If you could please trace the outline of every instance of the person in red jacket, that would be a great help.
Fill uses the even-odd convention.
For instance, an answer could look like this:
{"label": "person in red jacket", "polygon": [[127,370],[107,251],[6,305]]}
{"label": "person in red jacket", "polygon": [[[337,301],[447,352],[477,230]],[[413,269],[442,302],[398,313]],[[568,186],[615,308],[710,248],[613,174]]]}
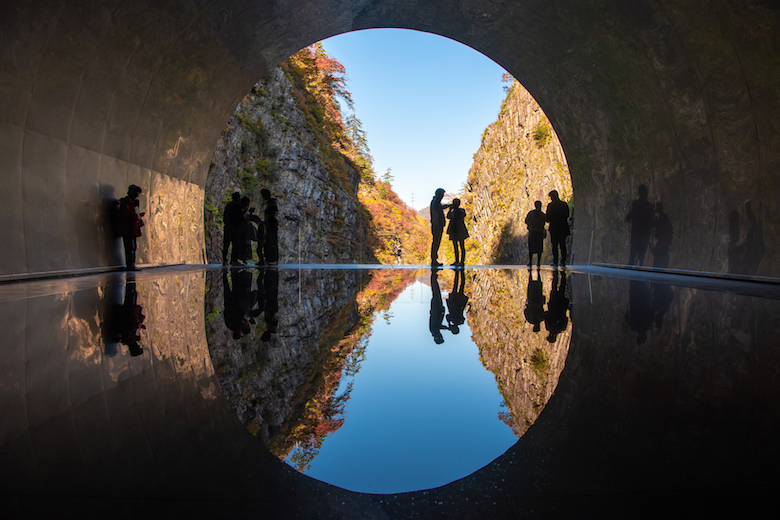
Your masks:
{"label": "person in red jacket", "polygon": [[138,213],[139,202],[138,197],[143,189],[136,185],[130,185],[126,197],[121,198],[119,202],[118,221],[117,225],[118,235],[122,237],[125,251],[126,270],[131,271],[139,271],[135,264],[135,260],[137,247],[137,238],[141,236],[141,228],[144,224],[141,218],[146,214],[144,212]]}

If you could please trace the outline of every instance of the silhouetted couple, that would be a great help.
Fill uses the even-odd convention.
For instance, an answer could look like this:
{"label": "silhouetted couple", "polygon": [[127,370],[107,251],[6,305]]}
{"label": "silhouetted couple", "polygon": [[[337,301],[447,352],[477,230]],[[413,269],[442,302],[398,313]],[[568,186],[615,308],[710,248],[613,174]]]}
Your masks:
{"label": "silhouetted couple", "polygon": [[465,240],[469,235],[465,222],[466,212],[460,205],[460,200],[456,198],[449,204],[443,204],[442,200],[445,194],[445,189],[438,188],[430,204],[430,213],[432,237],[431,254],[431,267],[439,267],[444,265],[438,261],[438,253],[446,222],[444,214],[444,208],[450,208],[447,214],[446,219],[450,221],[446,231],[452,242],[455,256],[455,260],[452,265],[461,267],[465,266]]}
{"label": "silhouetted couple", "polygon": [[565,331],[568,326],[568,318],[567,313],[569,306],[569,300],[566,295],[566,274],[555,269],[553,273],[552,286],[547,306],[547,311],[544,310],[545,299],[541,277],[541,272],[537,271],[536,279],[534,279],[533,271],[529,272],[526,303],[524,310],[524,315],[527,322],[533,325],[533,331],[538,333],[541,329],[541,323],[544,322],[548,335],[546,339],[550,343],[554,343],[560,333]]}
{"label": "silhouetted couple", "polygon": [[443,324],[445,313],[444,305],[438,280],[438,273],[437,269],[431,269],[431,284],[432,294],[429,324],[429,329],[436,344],[442,344],[444,340],[442,331],[447,330],[454,334],[459,334],[459,327],[465,323],[464,311],[469,297],[464,294],[465,282],[465,275],[462,270],[456,270],[452,290],[447,299],[447,308],[449,312],[446,316],[447,324]]}
{"label": "silhouetted couple", "polygon": [[641,183],[638,187],[638,198],[632,202],[631,208],[625,219],[631,224],[630,239],[630,251],[628,265],[643,265],[646,252],[654,234],[655,242],[652,249],[653,253],[653,267],[667,268],[671,262],[669,253],[673,235],[673,229],[671,221],[665,212],[661,202],[654,204],[648,201],[648,187]]}
{"label": "silhouetted couple", "polygon": [[551,201],[548,205],[546,213],[542,211],[542,202],[536,200],[534,204],[535,208],[528,213],[525,220],[528,230],[528,247],[529,251],[528,266],[532,267],[534,254],[537,258],[537,267],[540,266],[546,234],[545,224],[549,224],[550,237],[551,241],[553,260],[550,265],[555,266],[559,265],[565,267],[567,258],[566,239],[570,233],[568,219],[570,214],[568,204],[560,199],[557,190],[553,190],[548,193]]}
{"label": "silhouetted couple", "polygon": [[278,263],[278,208],[276,200],[268,189],[262,189],[261,195],[265,201],[264,218],[260,219],[255,213],[255,208],[250,207],[251,199],[247,196],[242,197],[238,192],[233,193],[231,202],[227,204],[223,212],[224,236],[222,255],[223,265],[228,265],[228,253],[230,249],[230,264],[235,266],[250,262],[252,258],[252,241],[257,242],[258,265],[273,265]]}

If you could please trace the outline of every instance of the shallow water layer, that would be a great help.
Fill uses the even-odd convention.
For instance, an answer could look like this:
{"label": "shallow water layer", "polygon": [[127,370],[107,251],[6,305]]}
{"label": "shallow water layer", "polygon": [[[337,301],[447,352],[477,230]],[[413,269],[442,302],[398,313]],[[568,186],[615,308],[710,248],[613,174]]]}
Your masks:
{"label": "shallow water layer", "polygon": [[[717,503],[723,490],[754,502],[780,482],[777,440],[780,423],[777,367],[780,363],[780,286],[580,267],[567,273],[518,269],[469,269],[457,280],[453,270],[441,270],[433,280],[428,269],[198,269],[184,267],[0,286],[0,331],[0,486],[3,503],[17,513],[75,510],[157,512],[162,506],[192,513],[229,508],[238,513],[314,517],[325,507],[332,519],[357,512],[364,516],[508,516],[531,502],[538,511],[608,510],[616,505],[681,504]],[[400,454],[418,453],[397,467],[407,480],[371,483],[378,492],[435,486],[457,478],[454,484],[411,494],[361,495],[323,484],[318,464],[350,477],[359,473],[360,441],[385,440],[367,452],[381,459],[390,440],[410,433],[413,448],[401,447]],[[388,435],[381,403],[406,415],[397,434]],[[446,446],[438,463],[423,459],[462,434],[460,444]],[[415,480],[437,465],[450,471]],[[315,476],[317,481],[292,469],[283,459]],[[332,480],[338,487],[358,487],[353,482]],[[417,378],[422,390],[408,391]],[[413,412],[414,400],[425,404]]]}

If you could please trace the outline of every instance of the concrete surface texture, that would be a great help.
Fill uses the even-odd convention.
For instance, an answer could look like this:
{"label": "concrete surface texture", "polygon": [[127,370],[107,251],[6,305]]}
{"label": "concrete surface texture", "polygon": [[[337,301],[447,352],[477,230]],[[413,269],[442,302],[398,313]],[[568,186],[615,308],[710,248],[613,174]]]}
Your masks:
{"label": "concrete surface texture", "polygon": [[0,217],[0,274],[31,273],[117,264],[117,242],[105,228],[105,203],[123,195],[130,182],[143,186],[142,209],[147,210],[147,225],[140,245],[139,262],[203,261],[203,187],[208,164],[223,125],[241,97],[271,67],[303,46],[335,34],[374,27],[408,28],[440,34],[473,47],[501,64],[533,94],[557,131],[569,162],[575,196],[575,247],[578,262],[627,263],[630,228],[625,219],[640,184],[647,185],[649,203],[661,202],[673,230],[668,265],[680,269],[780,276],[777,245],[780,153],[780,58],[775,37],[780,20],[776,3],[759,0],[661,2],[652,0],[621,2],[465,0],[158,1],[11,0],[4,2],[0,24]]}

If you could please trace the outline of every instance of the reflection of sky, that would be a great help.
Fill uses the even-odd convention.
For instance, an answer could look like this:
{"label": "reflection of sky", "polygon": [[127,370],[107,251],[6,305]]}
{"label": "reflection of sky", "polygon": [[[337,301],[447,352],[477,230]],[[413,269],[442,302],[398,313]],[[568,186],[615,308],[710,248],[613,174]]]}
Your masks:
{"label": "reflection of sky", "polygon": [[[405,290],[391,306],[389,325],[380,316],[375,319],[365,358],[355,379],[351,397],[346,406],[345,424],[324,442],[307,475],[353,491],[381,493],[392,493],[437,487],[471,474],[505,452],[516,440],[510,429],[497,418],[502,400],[493,374],[484,369],[467,325],[461,326],[458,336],[443,330],[445,342],[439,346],[435,344],[429,331],[431,288],[416,281]],[[339,393],[343,392],[350,378],[344,378]]]}

